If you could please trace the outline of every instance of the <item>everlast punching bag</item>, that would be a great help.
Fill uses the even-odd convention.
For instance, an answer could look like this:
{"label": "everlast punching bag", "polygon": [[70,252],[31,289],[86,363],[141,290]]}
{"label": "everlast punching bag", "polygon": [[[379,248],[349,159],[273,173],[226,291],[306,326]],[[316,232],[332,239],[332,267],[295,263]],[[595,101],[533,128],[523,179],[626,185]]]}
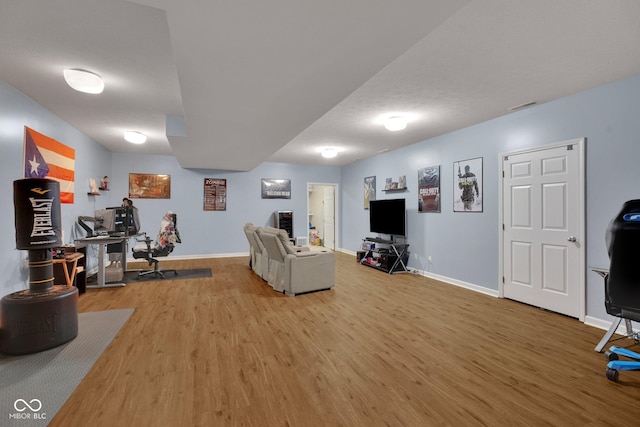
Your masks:
{"label": "everlast punching bag", "polygon": [[78,292],[77,288],[64,285],[54,285],[52,248],[61,246],[60,197],[59,182],[38,177],[13,181],[15,214],[16,244],[17,249],[28,250],[29,282],[29,289],[7,295],[0,301],[0,352],[14,355],[34,353],[55,347],[76,338],[78,331],[78,315],[77,310]]}

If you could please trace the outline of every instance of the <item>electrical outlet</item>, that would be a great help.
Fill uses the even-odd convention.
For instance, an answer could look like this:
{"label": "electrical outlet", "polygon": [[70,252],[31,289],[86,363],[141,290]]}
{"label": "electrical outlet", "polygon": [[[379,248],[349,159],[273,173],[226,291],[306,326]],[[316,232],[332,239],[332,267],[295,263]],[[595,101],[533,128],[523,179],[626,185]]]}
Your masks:
{"label": "electrical outlet", "polygon": [[432,263],[432,257],[430,256],[428,256],[428,259],[427,259],[429,263]]}

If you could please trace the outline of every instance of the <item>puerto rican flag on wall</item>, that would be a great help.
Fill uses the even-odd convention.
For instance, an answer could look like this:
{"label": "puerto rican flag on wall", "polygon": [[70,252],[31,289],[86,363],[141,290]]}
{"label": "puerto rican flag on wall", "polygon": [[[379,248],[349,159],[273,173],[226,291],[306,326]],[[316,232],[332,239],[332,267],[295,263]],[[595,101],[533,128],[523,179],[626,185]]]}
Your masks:
{"label": "puerto rican flag on wall", "polygon": [[37,132],[25,125],[24,162],[24,178],[42,178],[46,177],[54,180],[60,182],[61,203],[74,203],[75,159],[75,150],[51,138]]}

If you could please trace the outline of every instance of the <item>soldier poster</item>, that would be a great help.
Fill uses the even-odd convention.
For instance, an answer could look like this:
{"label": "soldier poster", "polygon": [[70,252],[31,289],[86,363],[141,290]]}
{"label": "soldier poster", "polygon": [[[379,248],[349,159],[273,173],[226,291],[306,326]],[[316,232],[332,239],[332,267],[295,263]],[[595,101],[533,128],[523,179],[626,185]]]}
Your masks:
{"label": "soldier poster", "polygon": [[208,211],[226,211],[226,200],[227,186],[226,179],[216,178],[204,178],[204,206],[203,210]]}
{"label": "soldier poster", "polygon": [[418,207],[418,212],[440,212],[440,166],[431,166],[418,170],[418,190],[419,194]]}
{"label": "soldier poster", "polygon": [[476,158],[454,162],[453,169],[454,207],[454,212],[483,212],[482,175],[482,158]]}

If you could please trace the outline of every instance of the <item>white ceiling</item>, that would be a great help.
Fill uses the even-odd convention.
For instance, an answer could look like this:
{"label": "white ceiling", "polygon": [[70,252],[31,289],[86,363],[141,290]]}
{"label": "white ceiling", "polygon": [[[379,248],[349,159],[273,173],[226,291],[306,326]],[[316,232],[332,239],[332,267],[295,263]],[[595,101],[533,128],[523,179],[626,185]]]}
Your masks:
{"label": "white ceiling", "polygon": [[[0,0],[0,78],[13,86],[112,151],[174,155],[184,168],[250,170],[265,161],[312,164],[342,165],[510,113],[509,107],[532,101],[542,103],[612,81],[640,73],[640,2],[636,0],[585,1],[581,0],[321,0],[208,0],[190,1],[164,0],[20,0]],[[104,77],[105,93],[93,96],[72,91],[63,81],[62,68],[86,68]],[[390,133],[379,124],[380,117],[393,113],[411,117],[406,131]],[[138,130],[150,136],[146,144],[137,147],[122,140],[123,130]],[[324,146],[335,146],[342,150],[336,159],[323,159],[317,151]]]}

